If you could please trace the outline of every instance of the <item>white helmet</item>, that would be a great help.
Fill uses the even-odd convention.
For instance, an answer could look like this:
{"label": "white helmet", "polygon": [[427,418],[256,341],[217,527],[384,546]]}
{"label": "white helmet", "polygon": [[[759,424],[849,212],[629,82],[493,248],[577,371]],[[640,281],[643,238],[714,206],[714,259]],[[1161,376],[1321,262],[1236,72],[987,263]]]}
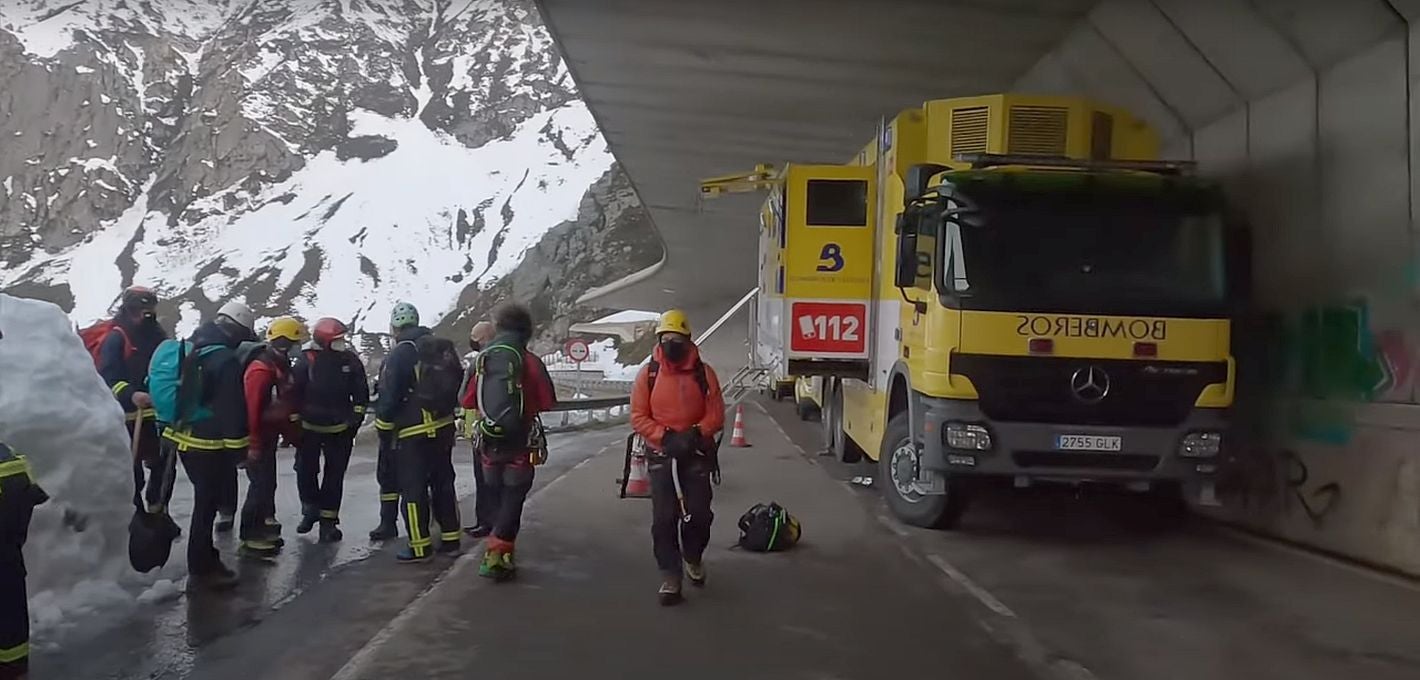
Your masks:
{"label": "white helmet", "polygon": [[254,332],[254,328],[255,318],[253,313],[247,305],[238,301],[231,301],[224,304],[218,311],[218,315],[227,317],[242,327],[250,332]]}

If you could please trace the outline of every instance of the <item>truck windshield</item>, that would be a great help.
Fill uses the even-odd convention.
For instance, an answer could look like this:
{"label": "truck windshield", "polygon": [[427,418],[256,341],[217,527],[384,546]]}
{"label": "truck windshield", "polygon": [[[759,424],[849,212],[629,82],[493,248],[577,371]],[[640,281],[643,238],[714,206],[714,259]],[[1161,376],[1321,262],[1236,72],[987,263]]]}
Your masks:
{"label": "truck windshield", "polygon": [[1211,200],[1149,192],[1144,194],[1096,191],[1016,191],[994,187],[990,190],[957,192],[957,199],[974,212],[944,226],[947,238],[939,238],[941,262],[949,262],[958,237],[965,272],[944,266],[938,284],[942,291],[960,290],[959,306],[970,309],[1165,316],[1207,316],[1225,312],[1228,299],[1224,225]]}

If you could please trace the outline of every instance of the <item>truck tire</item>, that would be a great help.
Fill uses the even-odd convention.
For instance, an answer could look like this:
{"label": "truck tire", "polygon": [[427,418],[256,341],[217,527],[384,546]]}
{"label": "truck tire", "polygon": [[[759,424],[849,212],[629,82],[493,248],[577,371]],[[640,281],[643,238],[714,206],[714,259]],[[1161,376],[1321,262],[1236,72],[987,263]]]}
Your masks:
{"label": "truck tire", "polygon": [[879,478],[887,504],[895,516],[906,524],[927,528],[950,529],[958,523],[968,504],[965,486],[960,480],[948,478],[946,493],[942,495],[925,495],[904,490],[898,479],[911,479],[915,446],[911,439],[908,412],[901,412],[890,420],[886,429],[879,461]]}
{"label": "truck tire", "polygon": [[842,462],[849,464],[859,463],[863,457],[863,452],[847,435],[843,427],[843,400],[841,388],[835,382],[825,386],[824,399],[825,408],[821,416],[826,444],[829,450]]}

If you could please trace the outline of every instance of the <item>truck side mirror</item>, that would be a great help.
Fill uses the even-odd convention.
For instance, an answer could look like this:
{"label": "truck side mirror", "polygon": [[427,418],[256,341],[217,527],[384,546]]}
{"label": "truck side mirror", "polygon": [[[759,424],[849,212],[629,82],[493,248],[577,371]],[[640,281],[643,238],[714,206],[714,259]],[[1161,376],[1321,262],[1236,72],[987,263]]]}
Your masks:
{"label": "truck side mirror", "polygon": [[905,200],[910,201],[918,199],[925,194],[932,177],[940,173],[950,170],[947,166],[929,163],[913,165],[908,170],[905,189],[906,193]]}
{"label": "truck side mirror", "polygon": [[917,252],[917,233],[912,230],[903,230],[897,237],[897,254],[894,281],[895,286],[899,288],[908,288],[916,285],[919,263]]}

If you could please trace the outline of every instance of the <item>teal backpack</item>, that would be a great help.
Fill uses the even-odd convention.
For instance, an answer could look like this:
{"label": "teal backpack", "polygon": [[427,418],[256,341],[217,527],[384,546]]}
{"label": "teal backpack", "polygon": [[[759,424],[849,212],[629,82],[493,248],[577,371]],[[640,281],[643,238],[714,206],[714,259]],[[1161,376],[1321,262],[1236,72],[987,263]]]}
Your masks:
{"label": "teal backpack", "polygon": [[158,421],[169,425],[181,423],[187,425],[204,421],[213,416],[212,411],[202,403],[206,388],[200,358],[227,348],[221,345],[210,345],[194,352],[191,342],[168,339],[162,342],[154,352],[150,362],[148,386]]}

